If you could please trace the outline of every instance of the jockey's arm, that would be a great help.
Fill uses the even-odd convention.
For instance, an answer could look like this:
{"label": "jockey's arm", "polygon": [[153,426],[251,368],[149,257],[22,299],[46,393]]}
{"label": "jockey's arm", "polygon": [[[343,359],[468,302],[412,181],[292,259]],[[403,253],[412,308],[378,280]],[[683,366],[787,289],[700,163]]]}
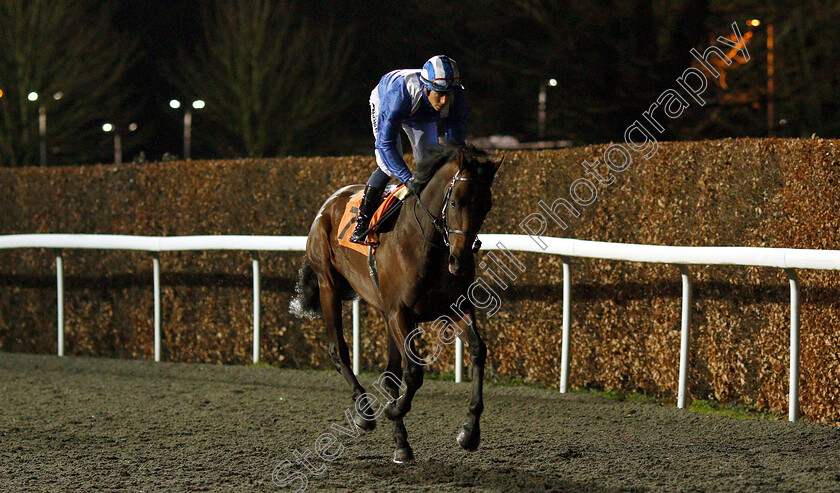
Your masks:
{"label": "jockey's arm", "polygon": [[400,182],[404,183],[413,176],[412,175],[399,150],[398,142],[400,138],[401,123],[387,118],[380,118],[376,147],[380,154],[387,168]]}
{"label": "jockey's arm", "polygon": [[403,119],[409,115],[411,108],[409,100],[403,98],[401,94],[394,94],[389,90],[382,102],[382,108],[379,114],[375,147],[379,152],[387,168],[400,182],[405,183],[412,177],[411,173],[400,152],[400,135]]}

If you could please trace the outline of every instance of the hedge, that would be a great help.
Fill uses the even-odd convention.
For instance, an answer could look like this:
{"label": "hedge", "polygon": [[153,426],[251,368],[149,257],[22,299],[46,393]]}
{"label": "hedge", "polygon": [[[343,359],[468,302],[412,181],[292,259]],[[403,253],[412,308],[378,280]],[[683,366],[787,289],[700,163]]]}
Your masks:
{"label": "hedge", "polygon": [[[567,230],[549,220],[546,235],[593,240],[669,245],[737,246],[840,249],[838,140],[729,139],[716,141],[661,143],[649,160],[633,151],[632,161],[610,186],[598,185],[598,197],[575,218],[560,207]],[[321,203],[339,186],[363,182],[374,167],[372,157],[350,157],[207,161],[52,168],[0,169],[0,233],[101,233],[147,235],[253,234],[304,235]],[[571,263],[574,275],[571,386],[637,390],[663,395],[677,394],[681,300],[679,272],[675,266],[578,259]],[[782,269],[695,265],[690,269],[694,284],[689,389],[692,397],[747,403],[782,414],[787,408],[789,336],[789,287]],[[240,364],[250,362],[252,310],[250,252],[162,253],[164,360]],[[152,257],[146,253],[69,250],[65,254],[66,354],[131,358],[153,357]],[[516,253],[527,269],[505,290],[496,289],[503,303],[500,312],[479,321],[489,348],[490,376],[559,385],[560,373],[562,271],[557,256]],[[840,425],[840,352],[838,272],[801,270],[801,411],[808,420]],[[0,351],[55,353],[55,252],[31,249],[0,252]],[[570,185],[587,174],[581,163],[601,158],[608,144],[562,150],[510,152],[494,186],[494,203],[483,232],[523,234],[520,223],[544,203],[570,197]],[[302,368],[331,368],[322,321],[300,321],[288,313],[301,253],[261,253],[263,277],[261,354],[264,362]],[[382,369],[386,351],[383,322],[363,308],[362,368]],[[450,349],[432,368],[451,372],[454,358]],[[603,163],[597,170],[607,178]]]}

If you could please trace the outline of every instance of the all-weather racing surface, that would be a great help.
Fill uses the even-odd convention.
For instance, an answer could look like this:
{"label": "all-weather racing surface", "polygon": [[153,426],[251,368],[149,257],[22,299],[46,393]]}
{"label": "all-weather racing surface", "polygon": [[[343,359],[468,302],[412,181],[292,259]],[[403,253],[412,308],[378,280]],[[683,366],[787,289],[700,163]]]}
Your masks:
{"label": "all-weather racing surface", "polygon": [[[345,411],[351,404],[343,378],[334,371],[304,371],[255,366],[223,366],[0,353],[0,491],[293,491],[306,483],[309,491],[840,491],[840,431],[828,426],[780,420],[743,420],[699,414],[649,402],[613,401],[589,393],[564,393],[525,387],[487,385],[481,447],[470,454],[457,445],[455,437],[466,414],[470,385],[426,380],[406,420],[417,460],[401,465],[392,462],[391,424],[382,416],[375,431],[354,436],[346,426]],[[337,437],[326,449],[317,439],[327,432]],[[327,463],[315,454],[318,446],[334,459]],[[370,385],[378,374],[362,374],[362,385]],[[309,467],[297,464],[296,452]],[[291,462],[273,475],[276,468],[285,461]],[[277,485],[296,475],[285,487]]]}

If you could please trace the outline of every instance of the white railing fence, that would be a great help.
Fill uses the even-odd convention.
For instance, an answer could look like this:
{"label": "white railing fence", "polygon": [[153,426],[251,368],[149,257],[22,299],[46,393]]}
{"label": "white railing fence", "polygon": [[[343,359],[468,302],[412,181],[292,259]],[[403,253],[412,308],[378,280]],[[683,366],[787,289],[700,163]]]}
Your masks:
{"label": "white railing fence", "polygon": [[[572,282],[571,268],[568,258],[594,258],[611,260],[670,264],[679,267],[682,283],[682,307],[680,361],[677,407],[685,408],[689,349],[691,290],[691,283],[688,265],[733,265],[784,268],[790,281],[790,354],[789,421],[796,421],[799,414],[799,286],[795,269],[840,270],[840,250],[822,250],[738,247],[691,247],[626,244],[521,235],[489,235],[481,235],[485,250],[506,250],[560,255],[563,269],[563,298],[561,376],[560,392],[568,392],[569,354],[572,314],[571,286]],[[306,236],[199,236],[159,237],[108,235],[35,234],[31,235],[0,235],[0,249],[27,248],[121,250],[149,251],[153,253],[154,311],[154,361],[161,359],[161,312],[159,251],[224,250],[249,251],[253,253],[253,362],[259,362],[260,314],[260,268],[258,251],[301,251],[305,250]],[[58,356],[64,355],[64,291],[63,258],[60,253],[56,256]],[[359,374],[360,344],[360,306],[357,300],[353,305],[353,371]],[[462,381],[463,347],[460,339],[456,339],[455,381]]]}

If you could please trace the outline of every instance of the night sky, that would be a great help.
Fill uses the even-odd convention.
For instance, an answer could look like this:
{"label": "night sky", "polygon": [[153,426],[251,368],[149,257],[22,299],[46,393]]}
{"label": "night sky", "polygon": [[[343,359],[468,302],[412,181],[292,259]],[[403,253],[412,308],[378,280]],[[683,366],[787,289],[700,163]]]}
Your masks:
{"label": "night sky", "polygon": [[[132,100],[138,111],[136,118],[139,128],[132,140],[127,140],[125,159],[129,161],[142,150],[148,160],[159,160],[164,153],[181,155],[183,150],[183,109],[175,110],[169,106],[170,99],[185,99],[162,75],[162,70],[177,63],[179,52],[188,55],[203,38],[202,12],[209,2],[182,0],[175,2],[160,0],[105,0],[113,10],[113,28],[139,42],[140,59],[127,75],[125,89],[133,95]],[[392,21],[382,6],[374,3],[357,5],[341,0],[326,0],[316,3],[292,2],[296,11],[308,19],[322,19],[327,11],[336,14],[342,24],[353,24],[358,55],[367,54],[365,63],[377,67],[371,71],[356,71],[357,83],[348,87],[358,101],[348,110],[336,116],[345,120],[346,132],[355,136],[338,144],[332,144],[332,153],[337,154],[368,152],[370,144],[367,99],[370,91],[381,75],[402,63],[408,66],[421,65],[427,54],[409,57],[405,55],[416,42],[406,39],[406,46],[401,50],[396,50],[376,33]],[[202,140],[196,136],[203,130],[201,111],[193,111],[192,158],[213,157],[212,150],[202,146]],[[388,56],[378,56],[372,52],[388,52]]]}
{"label": "night sky", "polygon": [[[114,7],[113,23],[117,30],[139,41],[140,57],[137,64],[127,76],[128,89],[137,96],[134,100],[139,108],[137,119],[143,150],[148,158],[158,159],[164,152],[181,155],[183,147],[183,111],[170,108],[169,100],[182,98],[160,74],[163,65],[175,63],[179,50],[188,50],[197,41],[201,31],[201,4],[193,1],[136,0],[117,0],[111,3]],[[193,156],[202,156],[199,142],[193,142]],[[200,125],[200,115],[195,115],[194,124]],[[134,153],[129,152],[126,158],[131,160]]]}
{"label": "night sky", "polygon": [[[469,111],[468,138],[506,134],[527,143],[538,138],[538,97],[549,79],[558,81],[546,92],[544,127],[545,140],[568,140],[577,145],[619,140],[627,127],[693,62],[689,49],[705,49],[734,22],[753,31],[750,62],[728,68],[727,88],[712,85],[707,93],[710,103],[671,122],[661,140],[675,140],[768,135],[767,33],[771,22],[776,25],[775,106],[777,136],[832,136],[840,134],[838,79],[835,57],[840,41],[834,34],[840,22],[840,8],[827,8],[825,19],[812,16],[801,4],[784,11],[749,0],[726,2],[632,2],[587,0],[571,3],[543,1],[512,3],[478,0],[462,4],[433,0],[392,3],[322,0],[318,2],[278,2],[275,7],[298,26],[310,26],[305,39],[315,40],[331,19],[350,47],[349,63],[338,66],[329,75],[341,81],[341,89],[320,100],[329,115],[294,135],[302,143],[283,152],[326,155],[368,153],[372,144],[367,101],[369,93],[383,74],[397,68],[418,68],[433,54],[447,54],[458,61],[466,88]],[[183,155],[184,109],[171,109],[170,99],[190,102],[165,79],[165,71],[178,72],[180,54],[188,59],[204,38],[202,14],[212,1],[116,0],[88,0],[83,6],[107,6],[111,27],[138,44],[137,59],[117,92],[130,103],[113,102],[117,125],[138,124],[138,130],[123,137],[124,161],[132,161],[142,149],[147,160],[160,160],[164,153]],[[211,118],[209,109],[193,111],[192,158],[222,157],[223,152],[207,140],[219,138],[219,121],[233,122],[238,115]],[[316,70],[317,62],[338,51],[311,42],[301,61]],[[283,115],[290,99],[284,99],[280,111],[258,113],[283,133]],[[100,139],[95,156],[80,158],[79,162],[109,159],[109,140]],[[224,94],[230,89],[221,83],[234,80],[220,78],[195,92]],[[268,87],[283,83],[285,73],[279,71]],[[750,28],[745,22],[757,16],[764,20],[759,26]]]}

